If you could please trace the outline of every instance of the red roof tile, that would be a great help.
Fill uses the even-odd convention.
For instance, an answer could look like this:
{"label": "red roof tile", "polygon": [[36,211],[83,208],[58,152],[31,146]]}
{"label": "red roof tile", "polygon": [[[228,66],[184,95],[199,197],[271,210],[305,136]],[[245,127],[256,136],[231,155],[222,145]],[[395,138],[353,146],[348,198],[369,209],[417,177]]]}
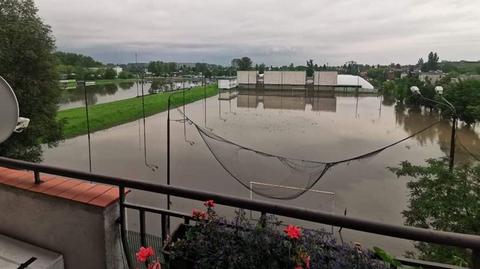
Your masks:
{"label": "red roof tile", "polygon": [[57,197],[100,207],[106,207],[119,200],[118,188],[115,186],[100,184],[96,184],[69,178],[58,177],[56,176],[41,174],[42,184],[34,184],[34,176],[33,172],[27,171],[23,171],[0,167],[0,185],[6,185],[34,192]]}

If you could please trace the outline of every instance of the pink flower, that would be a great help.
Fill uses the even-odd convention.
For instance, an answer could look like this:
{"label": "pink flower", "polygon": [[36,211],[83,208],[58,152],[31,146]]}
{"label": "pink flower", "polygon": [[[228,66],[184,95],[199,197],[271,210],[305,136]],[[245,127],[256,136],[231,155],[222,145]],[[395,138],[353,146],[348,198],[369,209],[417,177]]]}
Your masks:
{"label": "pink flower", "polygon": [[303,267],[299,266],[297,266],[293,269],[303,269]]}
{"label": "pink flower", "polygon": [[142,246],[136,254],[137,261],[139,262],[143,262],[147,261],[148,258],[154,255],[154,252],[152,247],[148,247],[146,248]]}
{"label": "pink flower", "polygon": [[208,200],[203,204],[208,208],[213,208],[215,207],[215,203],[214,200]]}
{"label": "pink flower", "polygon": [[310,269],[310,260],[311,260],[310,256],[307,256],[304,260],[305,265],[307,269]]}
{"label": "pink flower", "polygon": [[148,269],[161,269],[161,265],[159,261],[157,261],[153,263],[148,266]]}
{"label": "pink flower", "polygon": [[299,227],[292,225],[288,225],[286,229],[284,229],[284,231],[287,235],[289,238],[294,239],[299,239],[301,235],[301,229]]}
{"label": "pink flower", "polygon": [[192,214],[192,216],[194,219],[203,220],[207,218],[207,213],[196,209],[193,209]]}

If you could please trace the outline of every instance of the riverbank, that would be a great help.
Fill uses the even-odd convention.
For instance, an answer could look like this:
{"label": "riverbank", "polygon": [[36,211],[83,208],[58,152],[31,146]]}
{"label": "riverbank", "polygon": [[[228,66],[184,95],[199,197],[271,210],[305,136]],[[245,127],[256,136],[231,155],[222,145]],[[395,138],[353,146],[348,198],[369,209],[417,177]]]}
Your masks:
{"label": "riverbank", "polygon": [[95,85],[105,85],[121,83],[130,82],[134,82],[138,80],[139,79],[133,78],[129,79],[109,79],[111,80],[105,79],[99,80],[95,80]]}
{"label": "riverbank", "polygon": [[[138,119],[142,117],[142,98],[135,97],[123,100],[89,106],[89,119],[91,132],[102,130]],[[64,121],[63,133],[65,138],[71,138],[77,136],[82,135],[87,133],[85,108],[76,108],[59,111],[57,114],[57,121]],[[145,104],[145,114],[148,116],[167,110],[167,103],[168,97],[173,93],[160,93],[151,95],[144,96]],[[195,87],[185,93],[185,99],[187,104],[204,98],[204,87]],[[217,85],[210,85],[206,87],[206,93],[207,97],[215,95],[219,92]],[[183,94],[177,94],[171,98],[173,107],[183,104]]]}

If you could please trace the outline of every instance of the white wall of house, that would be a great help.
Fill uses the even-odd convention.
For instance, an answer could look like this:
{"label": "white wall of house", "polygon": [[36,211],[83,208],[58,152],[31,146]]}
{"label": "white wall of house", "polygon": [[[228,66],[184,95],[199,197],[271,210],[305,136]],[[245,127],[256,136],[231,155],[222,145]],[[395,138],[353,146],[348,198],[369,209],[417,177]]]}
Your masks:
{"label": "white wall of house", "polygon": [[264,74],[264,84],[269,85],[282,85],[282,71],[265,71]]}
{"label": "white wall of house", "polygon": [[119,66],[115,66],[113,69],[116,73],[117,77],[123,70],[123,68]]}
{"label": "white wall of house", "polygon": [[306,72],[304,71],[265,71],[264,76],[264,84],[267,85],[305,85],[306,83]]}
{"label": "white wall of house", "polygon": [[306,71],[284,71],[282,72],[283,78],[283,84],[286,85],[305,85],[306,83]]}
{"label": "white wall of house", "polygon": [[314,85],[321,86],[332,86],[337,85],[338,78],[337,80],[338,72],[336,71],[315,71],[314,74]]}
{"label": "white wall of house", "polygon": [[218,82],[218,88],[221,89],[231,89],[237,87],[238,85],[237,79],[219,79]]}
{"label": "white wall of house", "polygon": [[439,73],[433,73],[425,72],[419,74],[419,80],[423,82],[430,81],[430,83],[435,84],[445,76],[447,74]]}
{"label": "white wall of house", "polygon": [[237,80],[238,84],[255,84],[257,83],[257,79],[258,71],[237,71]]}

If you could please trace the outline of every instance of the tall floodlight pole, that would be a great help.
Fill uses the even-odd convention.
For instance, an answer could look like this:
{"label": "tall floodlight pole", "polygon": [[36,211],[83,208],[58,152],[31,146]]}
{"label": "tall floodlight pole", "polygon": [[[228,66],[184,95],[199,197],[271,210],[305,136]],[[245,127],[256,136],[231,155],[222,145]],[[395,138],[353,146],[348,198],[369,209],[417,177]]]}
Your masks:
{"label": "tall floodlight pole", "polygon": [[207,122],[207,117],[206,119],[207,113],[207,107],[206,100],[207,96],[206,89],[206,79],[204,75],[202,79],[202,80],[204,92],[204,124],[206,128]]}
{"label": "tall floodlight pole", "polygon": [[137,78],[136,85],[137,93],[137,97],[139,97],[138,79],[139,78],[138,75],[138,64],[137,57],[137,53],[135,53],[135,69]]}
{"label": "tall floodlight pole", "polygon": [[78,83],[79,85],[83,85],[84,94],[85,106],[85,110],[87,127],[87,131],[88,147],[89,168],[89,170],[90,174],[92,171],[91,149],[91,139],[90,132],[89,115],[88,102],[87,95],[86,82],[85,80],[83,81],[79,81]]}
{"label": "tall floodlight pole", "polygon": [[[180,93],[178,92],[173,92],[168,96],[167,103],[167,170],[167,185],[171,185],[171,125],[170,115],[171,105],[171,99],[173,95]],[[167,194],[167,210],[170,210],[171,204],[170,196],[171,195]],[[167,228],[169,231],[170,223],[170,219],[167,215]],[[185,94],[185,89],[182,89],[182,93]]]}
{"label": "tall floodlight pole", "polygon": [[455,153],[455,149],[456,129],[458,117],[456,110],[453,104],[446,99],[443,95],[443,87],[441,86],[437,86],[435,87],[435,91],[440,97],[443,101],[443,102],[436,101],[436,100],[425,97],[421,94],[420,89],[416,86],[412,86],[411,88],[410,86],[410,91],[415,94],[426,100],[442,105],[447,107],[451,110],[452,114],[451,136],[450,143],[449,166],[450,171],[452,171],[454,166]]}

